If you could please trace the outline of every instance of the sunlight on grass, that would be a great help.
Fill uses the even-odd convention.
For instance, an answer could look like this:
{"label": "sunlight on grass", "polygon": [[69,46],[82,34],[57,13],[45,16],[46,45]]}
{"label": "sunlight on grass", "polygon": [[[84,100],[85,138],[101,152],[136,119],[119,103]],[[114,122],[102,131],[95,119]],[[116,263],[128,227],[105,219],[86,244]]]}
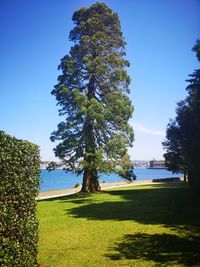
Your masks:
{"label": "sunlight on grass", "polygon": [[162,186],[158,185],[144,186],[120,188],[109,190],[103,193],[90,195],[77,195],[59,198],[54,200],[42,201],[38,203],[38,216],[40,223],[39,258],[39,262],[45,266],[57,267],[84,266],[177,266],[196,266],[200,265],[200,226],[199,203],[193,199],[187,186],[181,185]]}

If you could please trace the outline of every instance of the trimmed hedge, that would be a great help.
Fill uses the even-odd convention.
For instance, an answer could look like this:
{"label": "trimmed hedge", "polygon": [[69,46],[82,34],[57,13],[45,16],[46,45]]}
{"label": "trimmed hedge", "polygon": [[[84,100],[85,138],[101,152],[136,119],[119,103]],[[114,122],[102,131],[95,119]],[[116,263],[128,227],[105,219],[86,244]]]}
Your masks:
{"label": "trimmed hedge", "polygon": [[38,235],[38,222],[36,218],[36,198],[39,188],[39,177],[40,159],[38,146],[27,141],[19,140],[0,131],[0,208],[0,229],[1,233],[0,238],[0,266],[5,267],[33,267],[38,266],[37,261]]}
{"label": "trimmed hedge", "polygon": [[180,180],[181,182],[180,177],[171,177],[169,178],[163,178],[157,179],[153,179],[152,182],[180,182]]}

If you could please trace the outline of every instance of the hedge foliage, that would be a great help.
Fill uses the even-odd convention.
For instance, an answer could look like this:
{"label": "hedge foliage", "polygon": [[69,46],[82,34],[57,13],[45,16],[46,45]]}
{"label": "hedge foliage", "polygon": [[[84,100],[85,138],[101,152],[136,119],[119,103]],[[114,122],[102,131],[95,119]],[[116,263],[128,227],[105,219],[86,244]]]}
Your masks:
{"label": "hedge foliage", "polygon": [[0,238],[0,266],[5,267],[32,267],[38,266],[37,261],[38,233],[38,222],[36,218],[36,203],[35,199],[38,193],[39,187],[39,175],[40,159],[38,146],[27,141],[19,140],[0,131],[0,211],[0,229],[1,233]]}

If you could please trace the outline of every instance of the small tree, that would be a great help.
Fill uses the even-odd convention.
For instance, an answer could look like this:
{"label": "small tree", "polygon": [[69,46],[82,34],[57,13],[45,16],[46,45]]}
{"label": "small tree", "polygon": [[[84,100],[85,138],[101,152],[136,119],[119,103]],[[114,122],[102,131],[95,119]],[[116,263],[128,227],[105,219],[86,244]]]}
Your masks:
{"label": "small tree", "polygon": [[75,28],[70,33],[70,40],[76,44],[71,47],[69,54],[63,57],[59,66],[62,73],[58,78],[58,83],[54,88],[52,93],[56,98],[60,107],[59,115],[64,117],[64,120],[58,125],[58,129],[51,134],[51,141],[59,140],[60,142],[54,150],[56,156],[61,159],[66,171],[73,171],[78,174],[83,173],[83,183],[81,191],[86,192],[94,192],[100,190],[98,179],[98,172],[119,172],[120,168],[131,168],[131,162],[127,152],[127,147],[132,145],[133,139],[133,133],[132,129],[128,123],[133,111],[133,107],[128,97],[130,80],[126,70],[130,63],[125,58],[125,44],[120,27],[119,16],[115,13],[103,3],[97,3],[88,8],[83,8],[75,12],[72,18],[75,24]]}
{"label": "small tree", "polygon": [[128,169],[124,170],[122,168],[121,173],[119,170],[119,175],[125,179],[131,182],[135,180],[136,180],[136,176],[134,172],[134,166],[132,166]]}
{"label": "small tree", "polygon": [[183,138],[182,133],[180,128],[177,124],[176,120],[171,120],[167,127],[166,136],[166,140],[162,143],[164,147],[167,152],[164,155],[165,160],[165,164],[168,170],[173,171],[171,172],[176,173],[180,172],[184,174],[184,181],[186,181],[187,177],[187,166],[185,158],[185,154],[183,148]]}

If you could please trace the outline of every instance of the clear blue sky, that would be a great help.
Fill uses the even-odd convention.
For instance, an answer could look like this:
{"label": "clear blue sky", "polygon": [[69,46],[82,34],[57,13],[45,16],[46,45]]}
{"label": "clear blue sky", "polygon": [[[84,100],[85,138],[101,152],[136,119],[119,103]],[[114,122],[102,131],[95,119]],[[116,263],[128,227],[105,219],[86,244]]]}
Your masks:
{"label": "clear blue sky", "polygon": [[[187,75],[193,71],[198,65],[195,55],[191,50],[197,38],[200,38],[200,0],[192,0],[106,0],[106,4],[119,14],[123,33],[127,44],[127,58],[131,64],[129,72],[132,79],[131,90],[131,98],[135,107],[135,111],[131,122],[135,130],[135,141],[134,148],[129,151],[133,159],[161,159],[163,152],[161,143],[164,138],[165,129],[169,119],[174,117],[176,102],[186,97],[185,91]],[[57,81],[58,72],[57,67],[62,57],[67,54],[72,44],[68,39],[69,31],[74,27],[71,18],[74,11],[84,6],[89,6],[97,1],[87,0],[33,0],[0,0],[0,19],[1,31],[0,54],[1,61],[0,70],[0,82],[1,86],[0,93],[0,129],[21,139],[26,139],[40,145],[42,160],[51,160],[55,158],[52,149],[54,145],[49,139],[51,132],[56,129],[58,123],[61,119],[58,115],[58,110],[55,99],[50,93]]]}

